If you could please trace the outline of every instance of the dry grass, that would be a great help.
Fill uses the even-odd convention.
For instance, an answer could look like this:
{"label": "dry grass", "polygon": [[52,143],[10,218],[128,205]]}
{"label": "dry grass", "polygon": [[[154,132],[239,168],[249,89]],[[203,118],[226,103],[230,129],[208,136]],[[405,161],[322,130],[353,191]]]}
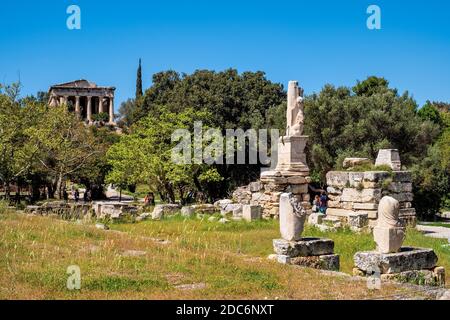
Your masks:
{"label": "dry grass", "polygon": [[[266,299],[363,299],[407,293],[405,288],[385,284],[382,290],[374,292],[368,290],[364,281],[349,281],[350,278],[325,275],[315,270],[282,265],[265,259],[272,252],[272,239],[278,236],[277,222],[239,223],[221,224],[193,219],[185,220],[178,218],[162,221],[148,221],[136,224],[125,224],[113,225],[110,231],[97,230],[93,225],[84,225],[43,217],[34,217],[12,213],[0,216],[0,299]],[[82,288],[79,292],[66,290],[66,270],[69,265],[79,265],[82,276]],[[357,243],[348,245],[341,242],[355,235],[335,234],[336,250],[352,250]],[[353,254],[345,252],[342,261],[344,271],[348,271],[352,264],[347,260]],[[316,230],[306,230],[312,235]]]}

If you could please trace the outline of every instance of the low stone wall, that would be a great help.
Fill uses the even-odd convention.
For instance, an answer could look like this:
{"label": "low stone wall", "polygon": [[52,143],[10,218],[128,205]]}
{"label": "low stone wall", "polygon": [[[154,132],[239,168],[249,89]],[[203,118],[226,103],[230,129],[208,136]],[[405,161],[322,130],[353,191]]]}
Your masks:
{"label": "low stone wall", "polygon": [[278,219],[279,215],[279,205],[281,194],[285,192],[290,192],[296,196],[306,210],[308,215],[311,214],[311,210],[310,197],[308,191],[308,186],[310,179],[307,172],[301,173],[285,174],[269,172],[266,174],[262,174],[260,180],[249,184],[248,186],[240,187],[233,192],[233,198],[234,202],[246,205],[258,205],[262,207],[262,215],[264,219],[273,218]]}
{"label": "low stone wall", "polygon": [[333,171],[327,173],[328,197],[329,197],[327,215],[337,217],[348,220],[351,217],[358,215],[362,216],[367,215],[370,227],[375,224],[377,217],[378,204],[383,196],[388,195],[394,198],[400,202],[400,220],[405,225],[415,226],[416,222],[416,213],[414,208],[412,208],[413,195],[412,190],[412,178],[410,171],[377,171],[357,172]]}
{"label": "low stone wall", "polygon": [[68,220],[75,220],[89,218],[91,217],[91,205],[87,204],[79,203],[52,202],[44,204],[40,206],[26,206],[25,213],[29,214],[33,214],[47,216],[57,216],[60,218]]}

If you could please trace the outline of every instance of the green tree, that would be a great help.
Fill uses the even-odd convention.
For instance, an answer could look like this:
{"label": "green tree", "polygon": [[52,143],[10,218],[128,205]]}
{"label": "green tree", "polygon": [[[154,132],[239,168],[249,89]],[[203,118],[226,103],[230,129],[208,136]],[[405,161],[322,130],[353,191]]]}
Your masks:
{"label": "green tree", "polygon": [[38,158],[40,170],[49,176],[54,184],[57,198],[62,199],[62,191],[67,178],[85,168],[91,165],[91,160],[96,156],[100,154],[102,147],[94,136],[90,128],[84,125],[75,115],[67,110],[67,106],[63,105],[48,108],[35,127],[30,128],[31,141],[39,146]]}
{"label": "green tree", "polygon": [[112,146],[108,151],[107,157],[112,169],[107,176],[107,181],[123,188],[129,184],[147,183],[152,191],[159,194],[162,200],[172,203],[178,198],[184,203],[195,196],[195,192],[205,192],[207,197],[211,200],[210,189],[202,188],[209,183],[214,183],[222,180],[215,169],[204,164],[177,164],[172,161],[172,150],[177,143],[171,141],[171,136],[176,129],[186,129],[192,133],[194,121],[202,121],[205,126],[211,121],[212,116],[208,112],[187,109],[180,113],[176,114],[166,111],[164,107],[156,116],[149,116],[144,118],[130,128],[130,134],[121,136],[120,141]]}
{"label": "green tree", "polygon": [[141,59],[139,59],[139,65],[137,71],[136,88],[136,92],[135,96],[136,100],[139,100],[143,95],[142,76],[142,72]]}
{"label": "green tree", "polygon": [[42,111],[43,106],[30,99],[19,99],[20,89],[20,84],[11,84],[13,85],[0,86],[0,179],[3,184],[6,198],[10,199],[10,187],[11,183],[20,184],[20,180],[25,178],[31,169],[35,160],[36,155],[40,151],[37,143],[30,139],[30,130],[35,124],[36,120]]}
{"label": "green tree", "polygon": [[422,121],[416,114],[417,107],[415,101],[406,93],[400,96],[392,89],[387,88],[383,80],[377,81],[370,77],[368,81],[359,82],[357,91],[361,94],[354,95],[348,88],[342,87],[336,88],[327,84],[320,93],[307,97],[305,104],[306,133],[310,136],[309,153],[309,163],[314,172],[318,173],[323,184],[325,175],[329,170],[341,168],[342,160],[349,155],[362,156],[375,159],[380,148],[394,148],[399,149],[404,165],[409,166],[425,155],[428,147],[439,133],[439,127],[429,121]]}
{"label": "green tree", "polygon": [[417,113],[421,119],[425,121],[427,120],[432,122],[440,126],[442,125],[442,120],[438,108],[434,106],[434,104],[429,101],[427,101],[425,105],[421,108],[419,109]]}

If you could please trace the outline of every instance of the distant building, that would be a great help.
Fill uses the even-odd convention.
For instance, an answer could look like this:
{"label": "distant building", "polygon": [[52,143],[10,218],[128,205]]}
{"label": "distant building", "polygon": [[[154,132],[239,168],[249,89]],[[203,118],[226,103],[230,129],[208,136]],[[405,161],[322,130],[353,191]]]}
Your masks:
{"label": "distant building", "polygon": [[72,108],[77,115],[83,120],[89,123],[93,123],[93,115],[104,113],[108,114],[108,123],[114,126],[114,97],[115,87],[101,87],[92,82],[85,80],[77,80],[75,81],[51,86],[49,90],[49,106],[55,106],[65,104]]}

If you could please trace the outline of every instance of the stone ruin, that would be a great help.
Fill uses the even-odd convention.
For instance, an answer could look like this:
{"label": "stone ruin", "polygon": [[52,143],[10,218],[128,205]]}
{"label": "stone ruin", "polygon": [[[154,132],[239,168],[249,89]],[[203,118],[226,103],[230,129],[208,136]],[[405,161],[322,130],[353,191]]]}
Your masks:
{"label": "stone ruin", "polygon": [[[388,195],[399,201],[400,211],[399,219],[403,225],[409,225],[414,227],[416,223],[416,214],[415,210],[412,206],[413,196],[412,189],[413,189],[411,172],[407,171],[400,171],[401,165],[397,150],[380,150],[379,155],[376,161],[376,165],[386,165],[392,168],[394,171],[369,171],[361,172],[352,170],[353,165],[362,163],[352,158],[354,162],[344,161],[348,171],[334,171],[328,172],[326,176],[328,188],[327,190],[329,199],[328,203],[327,216],[342,220],[345,223],[356,229],[361,229],[368,226],[373,227],[376,222],[379,203],[382,197]],[[364,163],[367,164],[366,158]]]}
{"label": "stone ruin", "polygon": [[310,197],[308,191],[308,185],[311,181],[309,174],[309,169],[306,163],[306,155],[304,151],[309,137],[303,135],[304,115],[303,89],[298,86],[298,82],[294,81],[290,81],[288,86],[287,109],[287,125],[286,136],[280,138],[278,145],[278,160],[275,170],[267,171],[263,172],[260,177],[260,181],[254,182],[247,187],[238,188],[233,194],[233,200],[238,203],[252,205],[260,205],[262,208],[262,216],[265,218],[279,218],[279,205],[281,194],[287,192],[294,194],[308,213],[311,213]]}
{"label": "stone ruin", "polygon": [[316,238],[305,238],[301,236],[307,216],[311,213],[311,206],[309,200],[308,185],[310,181],[309,172],[304,151],[308,137],[302,135],[304,119],[303,92],[296,81],[290,81],[288,91],[287,124],[286,136],[280,138],[278,149],[278,162],[275,171],[262,172],[260,184],[260,198],[254,199],[256,192],[252,194],[252,201],[262,203],[266,216],[279,216],[281,239],[272,240],[278,263],[292,264],[320,269],[339,270],[339,256],[334,254],[334,242],[328,239]]}
{"label": "stone ruin", "polygon": [[121,202],[101,201],[90,203],[71,203],[60,201],[56,201],[54,202],[48,202],[39,206],[35,205],[30,205],[25,208],[25,213],[37,215],[50,216],[67,220],[84,220],[97,219],[115,221],[120,221],[124,219],[129,219],[133,220],[137,217],[139,209],[133,205]]}
{"label": "stone ruin", "polygon": [[422,285],[441,286],[445,285],[445,268],[437,266],[438,257],[432,249],[407,247],[402,247],[403,242],[406,234],[406,229],[400,221],[400,205],[399,201],[390,196],[384,196],[380,201],[378,207],[378,216],[376,224],[373,230],[373,235],[377,247],[375,251],[363,252],[357,252],[354,256],[354,263],[355,267],[353,271],[354,275],[368,276],[372,277],[378,275],[381,281],[386,280],[391,280],[401,282],[409,282]]}

